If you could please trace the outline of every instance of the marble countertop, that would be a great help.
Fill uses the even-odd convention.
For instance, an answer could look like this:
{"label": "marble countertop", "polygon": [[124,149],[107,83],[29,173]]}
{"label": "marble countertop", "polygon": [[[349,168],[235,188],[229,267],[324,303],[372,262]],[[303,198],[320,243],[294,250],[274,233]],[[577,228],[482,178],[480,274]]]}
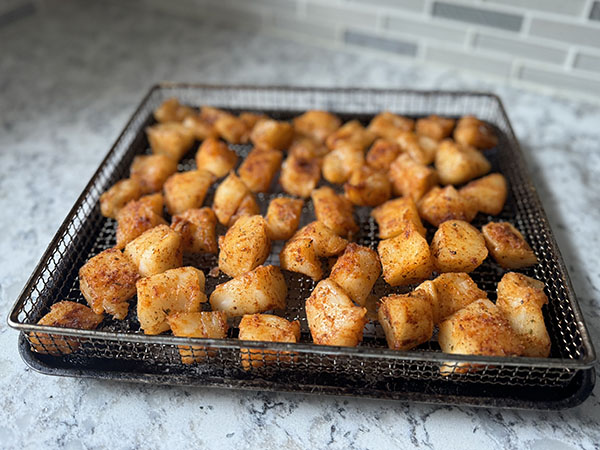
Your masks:
{"label": "marble countertop", "polygon": [[[0,28],[0,199],[2,206],[0,228],[6,231],[0,243],[0,315],[4,318],[68,210],[148,88],[159,80],[229,83],[428,88],[491,90],[501,95],[525,151],[533,177],[553,227],[594,340],[600,335],[600,242],[597,231],[600,220],[600,192],[596,186],[600,175],[600,106],[518,90],[452,70],[413,65],[376,56],[332,51],[265,35],[256,30],[239,30],[144,10],[138,2],[60,2]],[[29,370],[17,353],[17,333],[0,320],[0,448],[136,448],[183,447],[292,448],[405,448],[412,446],[435,448],[518,448],[549,449],[596,448],[600,440],[600,405],[596,390],[582,406],[562,412],[507,411],[296,395],[150,386],[44,376]]]}

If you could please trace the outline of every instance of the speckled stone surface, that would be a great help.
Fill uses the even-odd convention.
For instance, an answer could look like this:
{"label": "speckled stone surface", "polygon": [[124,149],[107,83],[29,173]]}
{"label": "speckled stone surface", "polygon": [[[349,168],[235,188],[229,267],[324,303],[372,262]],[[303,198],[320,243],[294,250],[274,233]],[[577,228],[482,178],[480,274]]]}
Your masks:
{"label": "speckled stone surface", "polygon": [[[254,30],[238,30],[149,11],[136,2],[64,2],[43,3],[36,14],[0,27],[0,223],[0,314],[5,317],[53,234],[147,89],[159,80],[235,83],[471,89],[492,90],[501,95],[526,153],[534,179],[560,245],[594,340],[600,335],[600,259],[599,252],[600,194],[596,184],[600,176],[600,106],[549,97],[501,86],[454,71],[387,60],[380,57],[335,52],[268,36]],[[528,448],[537,449],[596,448],[600,442],[600,405],[595,393],[580,407],[562,412],[524,412],[423,405],[295,395],[161,387],[42,376],[28,369],[17,354],[17,333],[7,327],[4,318],[0,323],[0,448],[230,448],[407,448],[411,446],[434,448]]]}

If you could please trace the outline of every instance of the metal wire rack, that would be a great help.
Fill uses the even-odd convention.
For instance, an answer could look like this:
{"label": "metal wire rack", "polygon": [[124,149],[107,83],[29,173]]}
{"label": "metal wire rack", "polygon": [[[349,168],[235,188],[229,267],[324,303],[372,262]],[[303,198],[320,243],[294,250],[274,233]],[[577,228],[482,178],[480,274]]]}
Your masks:
{"label": "metal wire rack", "polygon": [[[162,84],[150,90],[62,224],[10,313],[9,324],[22,332],[27,339],[41,340],[46,352],[66,365],[75,367],[88,360],[136,362],[141,366],[150,364],[168,379],[183,376],[204,380],[225,379],[248,385],[266,387],[288,382],[291,387],[314,376],[334,379],[337,386],[360,384],[366,388],[402,379],[445,383],[519,387],[533,386],[564,387],[581,371],[594,366],[595,354],[563,262],[535,189],[529,179],[519,146],[500,100],[492,94],[471,92],[267,87],[234,87],[176,84]],[[499,146],[485,153],[495,169],[506,175],[510,189],[509,197],[500,218],[511,222],[521,231],[539,259],[539,264],[522,272],[545,282],[549,303],[544,314],[552,341],[551,358],[529,358],[450,355],[441,352],[435,338],[409,353],[388,350],[380,325],[373,321],[366,326],[364,342],[356,348],[318,346],[311,344],[303,304],[316,283],[300,274],[285,273],[289,291],[287,309],[277,313],[289,319],[299,319],[302,327],[301,343],[295,344],[239,341],[235,325],[226,340],[180,338],[166,335],[148,337],[140,331],[133,306],[126,320],[120,322],[107,317],[97,330],[89,331],[35,325],[54,303],[63,299],[86,303],[79,291],[78,270],[90,257],[115,244],[115,221],[102,217],[99,208],[99,196],[118,180],[126,176],[134,156],[149,151],[144,128],[153,122],[152,111],[168,97],[176,97],[186,104],[197,106],[206,104],[236,111],[261,111],[279,119],[289,119],[309,109],[325,109],[336,113],[345,120],[354,119],[367,123],[374,114],[386,110],[414,117],[432,114],[455,117],[473,114],[493,125],[499,136]],[[471,275],[478,285],[494,301],[496,286],[504,271],[489,259]],[[356,242],[374,248],[378,245],[377,226],[364,208],[357,208],[356,214],[360,228]],[[207,272],[216,265],[216,257],[199,256],[183,261]],[[263,214],[270,198],[282,194],[276,179],[270,193],[258,195]],[[377,296],[409,290],[394,288],[379,280],[373,290]],[[207,294],[228,278],[222,275],[215,278],[207,277]],[[306,203],[300,224],[314,220],[311,201]],[[193,167],[193,152],[180,162],[180,171]],[[479,214],[472,224],[478,227],[488,222],[492,217]],[[277,264],[280,246],[274,245],[268,262]],[[249,151],[250,146],[233,146],[242,157]],[[194,364],[182,365],[182,354],[191,359]]]}

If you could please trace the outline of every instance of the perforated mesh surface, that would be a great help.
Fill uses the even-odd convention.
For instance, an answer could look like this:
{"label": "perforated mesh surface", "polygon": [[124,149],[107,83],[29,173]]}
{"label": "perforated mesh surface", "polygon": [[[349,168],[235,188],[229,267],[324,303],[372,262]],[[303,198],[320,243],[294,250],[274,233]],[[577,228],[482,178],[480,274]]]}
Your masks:
{"label": "perforated mesh surface", "polygon": [[[114,183],[127,175],[134,155],[149,152],[143,128],[152,123],[151,111],[166,98],[174,96],[184,103],[196,106],[206,104],[238,111],[261,111],[279,119],[289,119],[308,109],[326,109],[337,113],[345,120],[356,118],[366,124],[375,113],[385,110],[416,117],[433,113],[448,116],[475,115],[495,126],[500,137],[498,147],[485,152],[494,169],[508,178],[510,192],[504,211],[493,219],[510,221],[521,231],[539,259],[539,265],[521,272],[545,282],[549,302],[544,316],[552,339],[552,355],[547,359],[474,357],[441,354],[435,337],[412,352],[388,351],[381,327],[374,321],[366,325],[364,342],[356,349],[313,346],[302,306],[316,284],[308,278],[294,273],[285,273],[289,291],[286,311],[275,311],[287,318],[300,320],[302,327],[301,344],[245,343],[235,340],[237,329],[232,326],[229,339],[221,341],[180,339],[168,336],[148,337],[141,334],[133,306],[124,322],[106,318],[97,331],[54,329],[49,350],[75,365],[86,358],[127,359],[163,366],[166,374],[197,373],[238,379],[288,377],[292,383],[301,374],[331,373],[344,377],[357,377],[367,384],[400,377],[418,379],[515,385],[560,385],[568,382],[578,370],[592,365],[594,354],[563,265],[535,191],[528,180],[520,150],[499,100],[490,95],[465,93],[265,88],[225,88],[186,86],[155,88],[144,101],[84,192],[51,244],[11,314],[11,324],[24,331],[49,330],[34,325],[53,303],[64,299],[86,304],[78,288],[78,269],[91,257],[115,244],[115,221],[100,216],[98,197]],[[491,300],[495,300],[496,285],[504,272],[489,258],[470,275]],[[355,239],[359,244],[377,248],[377,224],[369,216],[369,208],[356,208],[356,217],[361,229]],[[215,255],[187,257],[184,263],[197,266],[206,273],[217,264]],[[406,292],[413,287],[392,288],[380,279],[372,291],[378,298],[393,292]],[[258,195],[263,215],[270,199],[283,193],[275,179],[271,193]],[[315,219],[312,203],[308,200],[303,211],[301,226]],[[194,364],[182,366],[177,344],[183,343]],[[207,277],[207,294],[229,277],[220,274],[217,278]],[[193,169],[195,148],[180,163],[179,170]],[[267,263],[277,264],[281,243],[275,242]],[[492,217],[479,214],[472,223],[479,228]],[[243,158],[250,146],[232,146]],[[250,362],[247,349],[272,351],[252,353]],[[251,370],[243,370],[242,360],[251,363]],[[215,186],[204,203],[210,205]],[[430,239],[435,229],[429,228],[428,233]],[[68,340],[59,336],[72,335]]]}

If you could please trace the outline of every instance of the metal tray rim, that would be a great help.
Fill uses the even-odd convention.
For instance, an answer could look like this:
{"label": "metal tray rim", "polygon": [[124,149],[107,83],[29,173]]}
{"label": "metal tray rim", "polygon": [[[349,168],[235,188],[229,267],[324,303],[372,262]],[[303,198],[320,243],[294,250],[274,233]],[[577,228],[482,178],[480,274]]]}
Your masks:
{"label": "metal tray rim", "polygon": [[200,384],[191,380],[177,382],[167,375],[163,376],[141,372],[134,374],[127,372],[117,372],[91,368],[87,369],[62,368],[46,364],[29,348],[26,338],[20,333],[18,341],[19,352],[25,364],[33,370],[44,375],[107,380],[123,382],[140,383],[148,385],[156,384],[189,387],[200,387],[214,389],[222,389],[251,392],[258,391],[283,392],[293,394],[301,394],[350,397],[351,398],[374,398],[387,401],[413,401],[424,404],[440,404],[484,408],[496,408],[520,410],[563,410],[577,407],[588,398],[595,386],[596,374],[594,367],[577,372],[581,381],[576,391],[559,399],[549,397],[542,401],[524,400],[505,397],[489,396],[476,396],[471,393],[468,386],[460,393],[442,395],[423,392],[395,392],[396,397],[392,398],[387,396],[368,394],[359,394],[357,390],[350,393],[346,391],[342,392],[334,386],[322,385],[318,387],[293,389],[288,386],[276,386],[272,384],[256,386],[243,382],[238,382],[235,386],[230,384],[224,378],[222,384],[204,382]]}
{"label": "metal tray rim", "polygon": [[164,345],[199,345],[217,348],[239,349],[243,348],[277,350],[284,352],[309,353],[328,355],[337,355],[341,352],[351,355],[357,355],[368,358],[379,358],[384,357],[391,360],[408,360],[434,362],[440,364],[466,362],[507,366],[521,366],[525,365],[540,368],[550,368],[583,369],[593,367],[595,362],[585,365],[579,360],[559,358],[511,357],[495,357],[479,355],[465,355],[426,351],[399,351],[383,348],[327,346],[308,343],[292,343],[252,341],[228,338],[224,339],[194,338],[165,335],[151,335],[65,328],[59,328],[50,326],[22,324],[18,323],[13,327],[23,332],[48,333],[60,336],[74,336],[82,339],[90,339],[99,338],[112,341],[120,341],[125,339],[129,342]]}
{"label": "metal tray rim", "polygon": [[[153,85],[144,97],[92,177],[85,187],[56,233],[10,311],[7,320],[9,326],[20,331],[49,332],[58,335],[78,336],[84,338],[101,338],[109,340],[118,340],[125,339],[135,342],[163,344],[179,344],[187,342],[205,342],[218,347],[239,347],[242,340],[224,340],[216,341],[165,336],[151,336],[123,333],[70,329],[22,323],[18,319],[19,309],[25,302],[33,288],[34,281],[40,274],[48,262],[50,256],[83,203],[107,161],[113,154],[129,128],[152,95],[159,90],[181,88],[235,90],[244,89],[325,92],[401,93],[430,96],[443,95],[458,95],[474,97],[486,97],[494,99],[505,119],[518,156],[527,168],[523,154],[501,99],[494,93],[481,91],[396,89],[343,87],[345,88],[243,85],[221,85],[215,84],[163,82]],[[525,365],[548,368],[585,369],[592,367],[596,362],[596,353],[587,328],[566,267],[553,233],[549,233],[548,240],[557,256],[556,261],[564,275],[568,296],[586,354],[579,359],[509,357],[491,357],[467,355],[456,355],[428,352],[399,352],[386,349],[350,348],[344,347],[318,346],[311,344],[253,343],[243,344],[256,348],[262,348],[267,344],[270,348],[293,349],[304,352],[311,351],[317,353],[338,353],[342,350],[349,354],[357,354],[368,357],[384,357],[392,359],[409,359],[442,362],[475,361],[484,363],[514,366]],[[530,177],[526,176],[524,181],[530,191],[547,229],[551,230],[544,210]]]}

